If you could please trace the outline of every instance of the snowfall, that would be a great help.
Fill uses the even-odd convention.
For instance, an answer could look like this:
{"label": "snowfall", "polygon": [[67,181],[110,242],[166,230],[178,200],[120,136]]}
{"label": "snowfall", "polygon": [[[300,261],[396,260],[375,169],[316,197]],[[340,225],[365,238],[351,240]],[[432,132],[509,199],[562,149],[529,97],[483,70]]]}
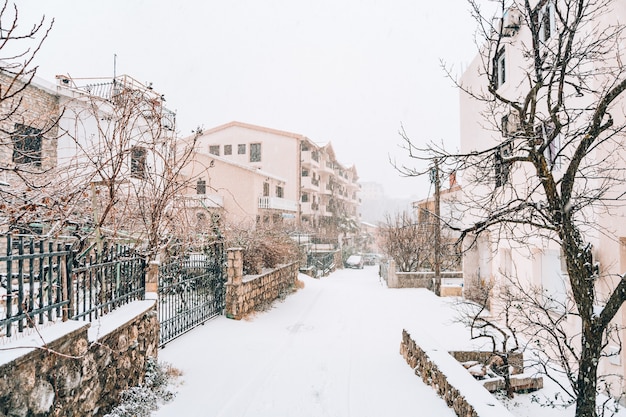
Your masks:
{"label": "snowfall", "polygon": [[[456,416],[430,387],[424,384],[398,353],[403,329],[448,350],[461,350],[472,347],[467,329],[459,321],[454,298],[440,298],[425,289],[388,289],[378,276],[378,267],[370,266],[360,270],[340,270],[318,280],[300,274],[304,287],[273,305],[269,310],[257,313],[244,320],[237,321],[221,316],[208,322],[166,345],[159,353],[159,360],[172,366],[182,372],[175,384],[176,398],[152,414],[158,417],[203,416],[245,417],[310,416],[364,417],[369,416]],[[544,378],[544,389],[531,394],[518,394],[506,404],[513,415],[523,417],[574,416],[574,407],[562,408],[545,407],[546,401],[560,395],[554,385]]]}

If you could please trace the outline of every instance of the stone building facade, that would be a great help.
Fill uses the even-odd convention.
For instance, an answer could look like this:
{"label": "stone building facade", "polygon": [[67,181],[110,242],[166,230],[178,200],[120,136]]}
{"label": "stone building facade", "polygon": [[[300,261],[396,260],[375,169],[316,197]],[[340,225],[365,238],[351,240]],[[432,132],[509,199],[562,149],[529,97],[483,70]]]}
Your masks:
{"label": "stone building facade", "polygon": [[0,101],[0,131],[4,133],[0,137],[0,166],[4,172],[0,180],[11,184],[11,179],[15,180],[15,176],[11,176],[6,170],[12,170],[18,167],[30,173],[44,172],[56,166],[58,129],[57,124],[60,114],[59,97],[55,90],[45,85],[37,80],[27,83],[15,79],[11,76],[0,72],[0,85],[4,86]]}

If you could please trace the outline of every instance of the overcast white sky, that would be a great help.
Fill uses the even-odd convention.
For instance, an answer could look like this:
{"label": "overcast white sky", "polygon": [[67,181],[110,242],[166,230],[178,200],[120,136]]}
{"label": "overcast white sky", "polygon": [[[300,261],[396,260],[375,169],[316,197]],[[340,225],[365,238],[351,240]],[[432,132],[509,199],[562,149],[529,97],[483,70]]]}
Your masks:
{"label": "overcast white sky", "polygon": [[388,162],[388,157],[404,158],[398,133],[401,124],[415,140],[442,140],[454,144],[458,142],[458,94],[440,67],[440,58],[459,69],[469,63],[476,51],[473,41],[474,25],[466,0],[421,1],[417,0],[214,0],[204,1],[140,0],[18,0],[21,25],[29,25],[42,16],[55,19],[54,27],[37,58],[38,76],[53,83],[55,74],[68,74],[75,78],[113,75],[114,53],[117,57],[117,74],[127,74],[143,82],[152,82],[155,89],[166,96],[168,108],[177,111],[178,128],[185,137],[198,125],[207,129],[235,120],[302,134],[319,143],[332,142],[339,161],[347,165],[355,164],[362,181],[375,181],[383,184],[388,195],[393,197],[426,196],[428,189],[425,181],[400,178]]}

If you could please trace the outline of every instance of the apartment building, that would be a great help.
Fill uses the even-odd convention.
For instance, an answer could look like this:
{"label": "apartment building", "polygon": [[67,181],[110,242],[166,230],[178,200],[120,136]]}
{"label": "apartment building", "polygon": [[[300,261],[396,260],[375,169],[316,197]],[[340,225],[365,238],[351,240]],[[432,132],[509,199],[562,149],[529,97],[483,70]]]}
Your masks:
{"label": "apartment building", "polygon": [[210,232],[216,221],[223,224],[252,229],[257,224],[294,224],[298,206],[297,201],[276,196],[284,193],[279,190],[283,189],[287,181],[268,172],[250,167],[212,154],[196,152],[191,162],[184,167],[182,172],[184,182],[188,184],[177,203],[190,218],[186,223],[196,225],[197,230],[206,233]]}
{"label": "apartment building", "polygon": [[[206,153],[257,170],[269,173],[284,180],[282,184],[264,186],[263,191],[255,191],[259,207],[276,212],[272,218],[288,218],[293,216],[297,227],[305,229],[316,230],[321,229],[338,231],[350,224],[358,227],[359,183],[356,167],[352,166],[348,167],[338,162],[336,155],[330,143],[323,146],[318,145],[304,135],[235,121],[214,128],[204,132],[198,139],[198,153]],[[296,210],[291,210],[295,201]]]}
{"label": "apartment building", "polygon": [[[5,204],[2,227],[27,233],[65,233],[66,227],[93,227],[101,215],[109,215],[110,233],[117,234],[138,225],[141,215],[137,209],[145,210],[146,194],[160,187],[154,179],[163,178],[164,155],[171,155],[171,144],[175,130],[175,114],[165,108],[163,97],[159,93],[126,75],[101,79],[81,79],[58,75],[56,84],[35,78],[17,91],[14,96],[1,102],[3,115],[0,129],[8,134],[3,136],[0,148],[1,182],[0,196]],[[0,72],[0,83],[9,85],[10,76]],[[143,204],[128,203],[124,206],[119,201],[131,202],[133,198]]]}
{"label": "apartment building", "polygon": [[[567,16],[566,8],[556,9],[564,2],[556,0],[534,8],[536,28],[534,44],[528,14],[512,5],[495,23],[490,35],[495,40],[484,47],[459,79],[463,89],[460,96],[461,134],[461,154],[485,152],[481,164],[482,176],[468,168],[462,175],[463,195],[466,203],[463,222],[467,225],[485,218],[487,211],[497,207],[508,210],[525,205],[527,217],[519,217],[519,221],[481,235],[464,255],[463,264],[466,291],[474,285],[496,285],[514,277],[521,285],[543,289],[546,304],[556,311],[571,300],[571,289],[562,250],[557,240],[528,226],[534,221],[542,225],[541,213],[546,213],[547,199],[541,184],[542,176],[522,157],[528,153],[528,143],[545,156],[545,168],[556,181],[559,193],[569,164],[575,157],[575,147],[581,137],[590,132],[584,127],[597,107],[597,98],[616,84],[610,78],[615,75],[623,81],[622,62],[626,61],[626,50],[617,46],[602,58],[598,46],[612,42],[608,38],[594,45],[591,41],[602,39],[612,26],[626,21],[626,3],[612,1],[611,9],[594,16],[573,39],[577,45],[587,45],[588,50],[579,49],[570,65],[584,64],[559,84],[549,84],[558,77],[559,60],[551,58],[562,49],[563,16]],[[617,128],[606,132],[589,152],[578,171],[572,196],[565,208],[586,206],[578,212],[584,241],[589,242],[589,252],[598,273],[594,311],[602,311],[608,295],[626,270],[626,208],[621,197],[626,189],[617,172],[624,169],[624,131]],[[625,340],[626,332],[620,330],[616,340],[606,342],[605,354],[609,357],[600,360],[599,373],[606,375],[626,375],[626,352],[617,340]],[[624,126],[626,99],[619,98],[608,103],[610,116],[604,118],[603,123],[609,120],[612,126]],[[574,340],[580,332],[575,315],[569,315],[561,322]],[[537,84],[532,97],[528,93],[538,71],[549,74],[544,83]],[[490,90],[505,101],[480,101],[475,97]],[[622,329],[626,323],[626,310],[623,306],[612,321]],[[616,379],[611,389],[614,394],[624,393],[623,379]],[[555,134],[554,119],[567,123],[561,133]],[[537,101],[535,107],[524,107],[527,98]],[[493,204],[480,207],[475,204],[479,200]],[[555,112],[555,100],[564,100]],[[624,41],[617,34],[614,39]],[[491,157],[485,150],[493,150]]]}

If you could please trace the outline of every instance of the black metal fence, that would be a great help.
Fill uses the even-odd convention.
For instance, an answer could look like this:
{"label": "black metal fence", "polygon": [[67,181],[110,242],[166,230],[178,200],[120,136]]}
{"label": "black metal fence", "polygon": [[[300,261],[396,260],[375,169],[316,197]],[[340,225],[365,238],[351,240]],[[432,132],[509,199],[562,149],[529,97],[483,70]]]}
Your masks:
{"label": "black metal fence", "polygon": [[164,346],[168,342],[210,319],[222,313],[225,305],[225,256],[223,243],[215,242],[201,252],[189,254],[181,259],[176,260],[160,266],[158,281],[160,333],[160,346]]}
{"label": "black metal fence", "polygon": [[73,269],[71,270],[72,276],[73,291],[70,296],[69,315],[71,319],[91,321],[121,305],[144,298],[145,292],[145,259],[127,246],[115,245],[101,251],[101,256],[94,250],[75,260]]}
{"label": "black metal fence", "polygon": [[142,257],[132,252],[129,248],[115,245],[97,254],[94,248],[78,255],[72,248],[71,241],[49,241],[30,236],[18,236],[6,235],[0,237],[0,286],[0,335],[9,337],[16,331],[23,332],[25,328],[51,321],[74,319],[93,320],[122,304],[145,297],[145,262]]}

